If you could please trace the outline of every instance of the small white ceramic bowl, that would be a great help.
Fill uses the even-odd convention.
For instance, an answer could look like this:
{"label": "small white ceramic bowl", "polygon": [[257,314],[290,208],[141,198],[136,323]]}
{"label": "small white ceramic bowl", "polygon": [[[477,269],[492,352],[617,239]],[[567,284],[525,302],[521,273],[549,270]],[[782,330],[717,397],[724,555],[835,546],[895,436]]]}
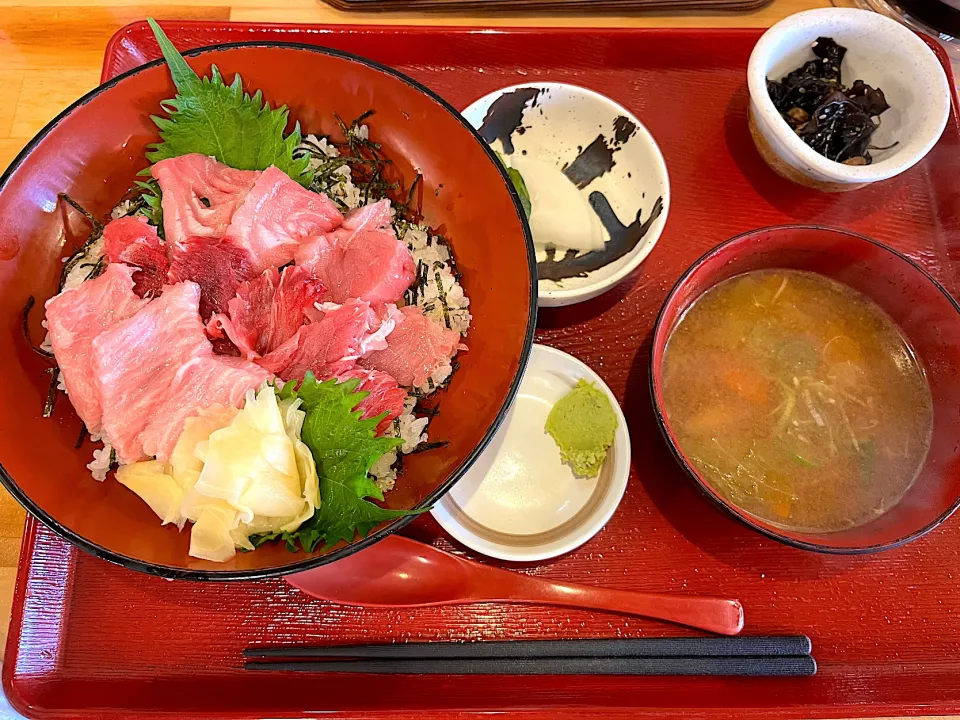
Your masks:
{"label": "small white ceramic bowl", "polygon": [[[544,307],[564,306],[592,299],[623,281],[648,255],[658,240],[666,221],[670,200],[668,173],[663,157],[654,139],[640,121],[618,103],[594,91],[564,83],[536,82],[499,89],[476,101],[463,111],[463,116],[483,134],[485,122],[495,104],[506,96],[525,100],[514,106],[507,135],[514,152],[565,167],[571,165],[601,135],[612,157],[613,166],[580,189],[586,198],[599,191],[607,199],[620,224],[628,227],[640,217],[641,224],[653,215],[659,198],[659,213],[633,247],[625,255],[579,277],[539,281],[539,306]],[[505,154],[502,141],[486,137],[492,146]],[[538,252],[538,262],[544,260],[543,254]]]}
{"label": "small white ceramic bowl", "polygon": [[[748,64],[748,82],[750,97],[750,129],[758,149],[766,162],[781,175],[800,184],[828,191],[852,190],[870,183],[887,179],[905,171],[921,160],[940,138],[949,117],[951,93],[943,68],[931,48],[910,29],[885,16],[865,10],[838,8],[824,8],[795,14],[774,25],[763,35],[753,51]],[[848,49],[841,68],[844,85],[850,86],[857,78],[883,91],[891,108],[880,116],[881,123],[870,143],[881,148],[896,142],[892,149],[872,151],[873,163],[865,166],[849,166],[829,160],[805,144],[776,110],[766,88],[766,79],[778,80],[814,57],[811,49],[817,37],[829,37]]]}
{"label": "small white ceramic bowl", "polygon": [[[547,346],[534,345],[516,400],[490,445],[462,478],[435,506],[431,513],[445,531],[466,546],[491,557],[513,561],[534,562],[567,553],[591,539],[610,519],[625,493],[631,465],[631,446],[626,420],[615,397],[594,371],[572,356]],[[591,382],[608,396],[619,421],[614,440],[598,478],[579,478],[560,458],[559,448],[545,430],[546,418],[554,404],[568,393],[581,378]]]}

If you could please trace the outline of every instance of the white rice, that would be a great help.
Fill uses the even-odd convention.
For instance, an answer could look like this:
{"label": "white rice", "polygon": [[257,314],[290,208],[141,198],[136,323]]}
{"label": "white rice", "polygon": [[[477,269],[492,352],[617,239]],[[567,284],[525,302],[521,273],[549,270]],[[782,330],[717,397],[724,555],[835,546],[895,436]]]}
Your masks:
{"label": "white rice", "polygon": [[133,207],[133,200],[124,200],[111,210],[111,219],[117,219],[131,214],[131,211]]}
{"label": "white rice", "polygon": [[[349,165],[344,165],[334,171],[329,179],[314,185],[314,189],[340,201],[349,209],[354,209],[360,206],[362,202],[362,192],[353,184],[351,171]],[[313,135],[309,135],[304,138],[304,142],[298,149],[304,152],[318,149],[329,158],[336,158],[340,156],[339,150],[325,137]],[[311,170],[316,171],[323,165],[324,160],[311,154],[309,165]],[[367,126],[360,126],[365,131]]]}
{"label": "white rice", "polygon": [[91,439],[95,442],[102,441],[103,446],[99,448],[95,448],[93,452],[93,459],[87,466],[95,480],[102,482],[105,480],[113,462],[114,451],[111,442],[105,437],[91,434]]}
{"label": "white rice", "polygon": [[[411,225],[406,228],[401,238],[411,250],[416,264],[418,278],[425,277],[426,281],[416,293],[416,303],[430,319],[466,336],[472,318],[468,309],[469,301],[453,270],[451,252],[445,240],[439,236],[429,234],[429,227]],[[412,292],[408,291],[407,298],[413,298]]]}
{"label": "white rice", "polygon": [[[417,418],[414,413],[417,401],[416,397],[408,397],[405,403],[404,411],[394,422],[385,435],[403,439],[404,443],[399,449],[400,453],[409,454],[427,440],[426,430],[430,418]],[[397,476],[396,464],[399,456],[397,450],[393,450],[380,458],[371,469],[370,473],[376,485],[384,492],[393,489]]]}

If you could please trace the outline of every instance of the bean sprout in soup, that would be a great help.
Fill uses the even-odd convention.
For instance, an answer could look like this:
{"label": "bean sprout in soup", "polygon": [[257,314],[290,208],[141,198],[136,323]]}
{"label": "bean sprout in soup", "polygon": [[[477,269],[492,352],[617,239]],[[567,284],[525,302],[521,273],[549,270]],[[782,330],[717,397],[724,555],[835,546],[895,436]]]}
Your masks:
{"label": "bean sprout in soup", "polygon": [[764,270],[745,273],[722,282],[705,292],[684,315],[668,340],[663,365],[663,397],[667,418],[682,451],[711,486],[731,503],[764,520],[795,531],[822,533],[842,530],[869,522],[895,505],[917,477],[929,449],[933,422],[932,397],[924,372],[907,340],[889,316],[871,300],[851,288],[815,273],[790,270]]}

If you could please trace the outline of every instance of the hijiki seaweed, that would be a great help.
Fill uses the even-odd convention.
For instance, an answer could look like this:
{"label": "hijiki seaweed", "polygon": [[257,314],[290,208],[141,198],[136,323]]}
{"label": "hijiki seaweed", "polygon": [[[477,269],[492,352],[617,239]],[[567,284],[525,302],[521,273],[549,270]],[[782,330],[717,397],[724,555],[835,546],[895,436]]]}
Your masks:
{"label": "hijiki seaweed", "polygon": [[811,48],[816,57],[782,78],[779,82],[767,79],[767,90],[776,108],[803,141],[817,152],[830,160],[849,165],[867,165],[872,163],[871,149],[889,149],[872,147],[870,143],[871,136],[879,125],[879,116],[890,108],[881,89],[872,87],[857,78],[851,87],[843,85],[841,65],[847,49],[830,38],[820,36]]}

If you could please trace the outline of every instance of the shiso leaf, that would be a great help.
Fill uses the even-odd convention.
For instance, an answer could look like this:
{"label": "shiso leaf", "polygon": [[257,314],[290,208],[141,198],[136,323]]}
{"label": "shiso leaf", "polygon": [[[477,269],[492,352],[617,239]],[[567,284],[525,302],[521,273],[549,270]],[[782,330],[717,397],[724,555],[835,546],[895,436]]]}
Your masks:
{"label": "shiso leaf", "polygon": [[288,121],[288,111],[285,105],[273,110],[263,99],[262,92],[258,91],[252,96],[244,92],[241,77],[236,75],[232,84],[226,85],[216,65],[212,67],[210,77],[200,78],[187,63],[154,20],[147,18],[167,63],[177,91],[176,97],[160,104],[169,117],[151,116],[160,131],[161,142],[148,146],[147,159],[152,163],[168,158],[194,153],[210,156],[233,168],[244,170],[263,170],[274,165],[304,186],[309,186],[313,177],[308,157],[294,152],[302,140],[298,123],[289,135],[284,135]]}
{"label": "shiso leaf", "polygon": [[255,547],[273,539],[282,538],[290,550],[296,550],[298,544],[307,552],[313,551],[318,545],[331,546],[340,541],[352,542],[356,535],[367,536],[380,522],[416,513],[409,511],[384,509],[370,502],[366,498],[383,499],[383,495],[368,475],[370,468],[384,454],[402,445],[402,439],[376,436],[376,426],[383,416],[362,420],[360,412],[353,408],[367,396],[366,392],[355,392],[360,380],[338,383],[334,380],[319,382],[309,371],[299,387],[294,389],[295,383],[287,383],[279,393],[280,400],[296,397],[300,398],[305,415],[301,438],[313,454],[320,483],[321,506],[313,517],[305,522],[294,533],[277,533],[250,538]]}
{"label": "shiso leaf", "polygon": [[521,174],[517,169],[507,166],[499,152],[494,152],[504,167],[514,187],[518,194],[526,218],[529,219],[532,211],[532,206],[530,196],[524,180]]}
{"label": "shiso leaf", "polygon": [[161,191],[159,185],[156,180],[152,179],[149,181],[135,181],[136,186],[140,188],[141,192],[140,198],[143,200],[144,206],[141,212],[148,219],[149,223],[155,226],[161,238],[164,238],[163,215],[161,200]]}

